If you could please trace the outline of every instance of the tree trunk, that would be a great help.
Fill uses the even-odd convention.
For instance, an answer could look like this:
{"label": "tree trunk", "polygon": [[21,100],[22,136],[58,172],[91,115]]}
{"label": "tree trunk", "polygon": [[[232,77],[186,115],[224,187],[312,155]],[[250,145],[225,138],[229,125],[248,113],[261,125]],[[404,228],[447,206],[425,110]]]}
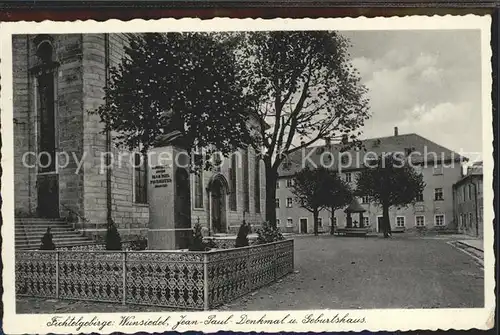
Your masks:
{"label": "tree trunk", "polygon": [[276,193],[277,171],[267,162],[265,162],[266,174],[266,186],[265,215],[266,221],[270,223],[274,227],[276,227]]}
{"label": "tree trunk", "polygon": [[331,220],[330,224],[331,224],[330,234],[333,235],[335,234],[334,217],[335,209],[333,208],[331,208],[331,213],[330,222]]}
{"label": "tree trunk", "polygon": [[318,210],[313,210],[313,214],[314,230],[314,235],[317,236],[318,236],[318,218],[319,214]]}
{"label": "tree trunk", "polygon": [[382,226],[385,239],[386,238],[391,234],[391,229],[389,215],[389,206],[388,204],[384,204],[382,205],[383,209],[383,222]]}

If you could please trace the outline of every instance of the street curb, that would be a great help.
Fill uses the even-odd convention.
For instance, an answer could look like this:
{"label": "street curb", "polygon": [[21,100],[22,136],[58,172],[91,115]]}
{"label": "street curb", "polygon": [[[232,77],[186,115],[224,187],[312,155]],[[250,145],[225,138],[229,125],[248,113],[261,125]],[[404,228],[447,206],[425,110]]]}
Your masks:
{"label": "street curb", "polygon": [[484,251],[481,249],[471,245],[463,242],[461,241],[455,241],[462,246],[467,248],[471,248],[476,250],[484,254]]}
{"label": "street curb", "polygon": [[458,241],[450,241],[446,243],[459,250],[475,260],[478,264],[480,267],[484,269],[484,258],[477,255],[467,250],[467,248],[470,248],[475,250],[481,252],[481,255],[485,256],[484,255],[483,251],[479,250],[479,249],[472,247],[465,243],[461,243]]}

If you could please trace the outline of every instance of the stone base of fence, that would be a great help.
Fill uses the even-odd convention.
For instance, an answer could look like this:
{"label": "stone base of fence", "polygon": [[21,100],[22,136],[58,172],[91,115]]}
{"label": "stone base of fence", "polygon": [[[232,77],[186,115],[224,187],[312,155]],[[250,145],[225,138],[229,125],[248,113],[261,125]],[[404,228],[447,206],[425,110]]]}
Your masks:
{"label": "stone base of fence", "polygon": [[294,247],[293,240],[285,240],[272,243],[241,248],[200,252],[178,251],[105,251],[101,250],[83,251],[68,250],[64,251],[16,251],[16,294],[20,296],[31,296],[62,299],[72,299],[129,304],[141,304],[184,309],[207,310],[219,306],[256,289],[274,282],[280,278],[293,271]]}

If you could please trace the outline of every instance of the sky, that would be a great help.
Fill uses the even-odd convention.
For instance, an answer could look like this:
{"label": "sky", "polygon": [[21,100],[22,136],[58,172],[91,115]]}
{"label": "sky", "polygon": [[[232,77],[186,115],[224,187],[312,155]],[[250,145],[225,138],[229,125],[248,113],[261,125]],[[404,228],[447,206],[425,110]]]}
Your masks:
{"label": "sky", "polygon": [[[482,152],[481,92],[481,59],[480,30],[460,30],[404,31],[359,31],[341,32],[350,39],[352,46],[350,50],[353,65],[358,69],[363,84],[368,88],[372,117],[365,123],[363,138],[390,136],[394,133],[394,127],[398,127],[399,133],[416,133],[452,150],[466,152]],[[465,155],[475,160],[471,155]]]}

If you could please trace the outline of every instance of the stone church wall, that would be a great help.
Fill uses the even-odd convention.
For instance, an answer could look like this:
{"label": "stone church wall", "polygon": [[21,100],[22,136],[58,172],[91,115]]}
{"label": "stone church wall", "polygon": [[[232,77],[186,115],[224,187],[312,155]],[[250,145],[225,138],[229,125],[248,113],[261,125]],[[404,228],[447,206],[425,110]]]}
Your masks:
{"label": "stone church wall", "polygon": [[[67,217],[71,211],[88,221],[84,229],[103,234],[106,226],[107,201],[106,184],[106,170],[101,168],[102,153],[106,152],[106,139],[99,116],[89,113],[103,103],[106,74],[105,63],[105,34],[69,34],[49,36],[54,46],[54,58],[59,64],[55,76],[56,151],[65,152],[84,161],[82,169],[78,169],[77,163],[71,156],[68,166],[58,171],[59,185],[59,207],[60,217]],[[35,35],[21,35],[13,37],[13,70],[15,158],[15,182],[16,216],[37,216],[37,170],[23,165],[22,159],[25,152],[37,152],[38,134],[36,79],[28,71],[37,64]],[[115,158],[122,157],[114,160],[111,179],[112,193],[112,216],[123,236],[146,235],[149,212],[148,204],[134,203],[134,169],[130,162],[130,153],[111,144],[111,150]],[[248,175],[249,199],[249,212],[244,214],[243,193],[243,169],[237,169],[237,210],[232,212],[229,207],[229,196],[226,197],[226,219],[229,230],[236,232],[243,219],[255,226],[263,221],[265,209],[265,176],[263,164],[260,169],[260,212],[255,210],[255,196],[254,174],[255,162],[253,150],[249,150],[249,171]],[[208,212],[210,199],[207,187],[213,173],[205,170],[203,188],[203,208],[194,208],[194,184],[195,176],[191,174],[192,223],[199,222],[207,229],[209,225]],[[124,47],[128,42],[128,34],[109,34],[109,66],[116,66],[124,56]],[[220,171],[229,183],[229,163],[225,162]]]}

